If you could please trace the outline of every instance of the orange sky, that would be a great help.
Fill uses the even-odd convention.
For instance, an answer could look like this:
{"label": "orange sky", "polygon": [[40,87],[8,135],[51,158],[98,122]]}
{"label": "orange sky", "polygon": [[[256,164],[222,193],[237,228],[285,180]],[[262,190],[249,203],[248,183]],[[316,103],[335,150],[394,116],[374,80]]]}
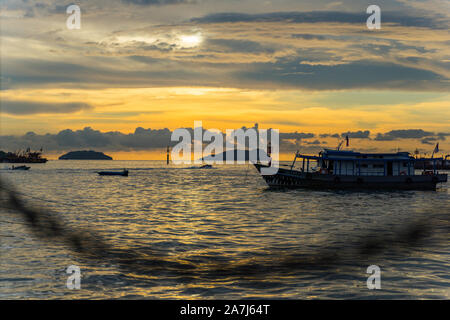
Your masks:
{"label": "orange sky", "polygon": [[[449,152],[450,114],[448,29],[442,17],[446,12],[437,1],[393,1],[382,6],[382,11],[402,13],[402,19],[386,14],[380,30],[371,31],[365,26],[366,8],[349,0],[322,4],[305,1],[298,3],[281,1],[255,6],[255,0],[245,0],[238,4],[214,0],[207,7],[191,3],[170,6],[128,5],[98,0],[81,4],[83,26],[78,30],[68,30],[65,24],[66,16],[51,9],[51,5],[31,7],[6,0],[1,6],[1,86],[0,135],[21,136],[30,131],[42,135],[68,129],[75,131],[90,127],[101,132],[116,131],[131,133],[138,127],[155,129],[193,127],[194,121],[202,121],[205,129],[234,129],[259,123],[261,128],[274,128],[284,132],[312,132],[316,137],[302,141],[304,148],[311,147],[316,139],[323,146],[334,147],[338,142],[336,138],[319,138],[320,134],[331,134],[370,130],[370,139],[353,139],[352,147],[387,151],[399,148],[429,150],[439,141],[442,152]],[[430,133],[426,141],[421,138],[396,138],[392,141],[375,141],[376,134],[396,130],[413,130],[419,129]],[[127,152],[110,150],[117,159],[161,158],[159,151],[151,150]]]}

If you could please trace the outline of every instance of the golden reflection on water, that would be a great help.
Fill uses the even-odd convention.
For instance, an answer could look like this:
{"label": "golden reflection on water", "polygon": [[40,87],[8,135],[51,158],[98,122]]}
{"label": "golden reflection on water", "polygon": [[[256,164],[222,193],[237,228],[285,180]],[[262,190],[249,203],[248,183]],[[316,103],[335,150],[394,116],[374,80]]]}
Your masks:
{"label": "golden reflection on water", "polygon": [[[2,237],[0,279],[4,285],[0,290],[0,298],[26,297],[31,298],[180,298],[193,299],[216,298],[390,298],[449,298],[448,268],[449,264],[448,233],[437,233],[434,243],[409,250],[383,253],[365,260],[357,255],[326,268],[306,268],[297,264],[320,253],[346,255],[353,252],[362,237],[380,234],[380,230],[391,236],[397,228],[429,213],[430,204],[439,204],[444,210],[449,207],[448,186],[436,192],[364,193],[302,191],[269,191],[253,168],[245,166],[224,166],[209,170],[196,170],[171,166],[167,168],[162,162],[143,161],[123,162],[54,162],[41,166],[34,165],[28,174],[2,173],[2,177],[13,182],[30,203],[55,211],[70,227],[94,230],[116,249],[134,250],[140,254],[132,271],[106,261],[93,262],[78,257],[63,246],[35,239],[17,216],[7,215],[2,222],[0,232]],[[379,264],[383,271],[383,291],[367,291],[365,268],[371,264]],[[66,277],[65,270],[71,264],[78,264],[83,271],[82,291],[68,291],[64,286]],[[124,168],[131,169],[128,178],[100,177],[94,173],[100,169]],[[449,222],[444,219],[441,226]]]}

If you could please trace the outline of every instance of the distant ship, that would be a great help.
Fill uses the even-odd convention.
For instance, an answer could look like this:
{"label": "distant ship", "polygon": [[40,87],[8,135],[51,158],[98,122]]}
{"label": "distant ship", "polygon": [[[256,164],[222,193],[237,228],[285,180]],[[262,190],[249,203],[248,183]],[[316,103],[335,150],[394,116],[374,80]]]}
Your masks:
{"label": "distant ship", "polygon": [[[447,174],[440,174],[437,170],[436,162],[444,160],[440,158],[425,159],[433,164],[432,170],[424,170],[419,174],[415,174],[414,166],[417,160],[407,152],[387,153],[364,153],[326,149],[317,156],[302,155],[297,153],[290,168],[280,168],[276,174],[262,176],[270,187],[330,189],[370,189],[393,190],[436,190],[437,183],[447,182]],[[270,165],[258,162],[254,164],[257,169],[261,174],[261,169]],[[302,165],[300,169],[294,169],[296,159],[302,159]],[[312,169],[313,163],[318,164]]]}
{"label": "distant ship", "polygon": [[48,161],[47,159],[42,157],[42,149],[38,152],[31,152],[29,147],[26,151],[12,152],[6,152],[0,151],[0,162],[7,163],[45,163]]}

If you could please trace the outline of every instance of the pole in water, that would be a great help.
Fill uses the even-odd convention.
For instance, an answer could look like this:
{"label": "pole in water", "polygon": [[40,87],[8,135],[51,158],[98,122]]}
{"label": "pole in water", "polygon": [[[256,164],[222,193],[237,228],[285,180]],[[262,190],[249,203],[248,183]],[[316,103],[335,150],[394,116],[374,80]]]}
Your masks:
{"label": "pole in water", "polygon": [[167,165],[169,165],[170,158],[169,157],[169,153],[170,149],[168,145],[167,147]]}

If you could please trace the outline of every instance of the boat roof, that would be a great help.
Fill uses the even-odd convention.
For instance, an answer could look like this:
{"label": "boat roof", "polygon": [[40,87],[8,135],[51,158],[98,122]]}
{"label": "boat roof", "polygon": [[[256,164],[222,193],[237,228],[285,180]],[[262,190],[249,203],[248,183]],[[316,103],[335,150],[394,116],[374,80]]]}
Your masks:
{"label": "boat roof", "polygon": [[380,157],[396,157],[400,156],[404,157],[409,158],[410,156],[409,152],[386,153],[364,153],[345,150],[346,151],[340,150],[338,150],[324,149],[324,154],[334,156],[368,156],[375,157],[373,156]]}
{"label": "boat roof", "polygon": [[343,151],[339,150],[324,149],[322,155],[316,156],[297,154],[296,157],[311,160],[316,160],[325,159],[329,160],[350,161],[362,161],[366,162],[369,161],[373,162],[386,161],[405,161],[405,160],[414,162],[429,161],[436,161],[443,160],[443,158],[438,158],[416,159],[411,156],[409,152],[385,153],[364,153],[351,151],[347,150]]}

